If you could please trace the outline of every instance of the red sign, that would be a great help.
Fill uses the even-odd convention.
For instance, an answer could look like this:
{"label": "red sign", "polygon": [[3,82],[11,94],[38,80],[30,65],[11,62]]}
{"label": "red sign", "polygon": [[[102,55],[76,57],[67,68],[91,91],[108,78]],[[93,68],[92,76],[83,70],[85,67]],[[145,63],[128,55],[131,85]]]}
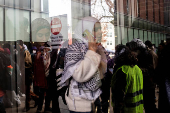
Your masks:
{"label": "red sign", "polygon": [[51,33],[55,35],[58,35],[60,33],[62,26],[61,20],[58,18],[53,18],[51,22]]}

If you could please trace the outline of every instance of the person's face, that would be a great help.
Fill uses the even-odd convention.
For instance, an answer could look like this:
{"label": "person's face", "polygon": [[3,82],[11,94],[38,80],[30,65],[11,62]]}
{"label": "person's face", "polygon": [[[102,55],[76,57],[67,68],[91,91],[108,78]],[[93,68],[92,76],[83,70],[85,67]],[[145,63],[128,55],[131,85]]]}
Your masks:
{"label": "person's face", "polygon": [[36,35],[36,41],[39,42],[44,42],[48,41],[49,37],[50,37],[50,33],[49,29],[45,28],[40,30],[39,30]]}
{"label": "person's face", "polygon": [[96,39],[97,42],[101,43],[102,37],[101,25],[98,21],[97,23],[95,23],[93,30],[93,34]]}

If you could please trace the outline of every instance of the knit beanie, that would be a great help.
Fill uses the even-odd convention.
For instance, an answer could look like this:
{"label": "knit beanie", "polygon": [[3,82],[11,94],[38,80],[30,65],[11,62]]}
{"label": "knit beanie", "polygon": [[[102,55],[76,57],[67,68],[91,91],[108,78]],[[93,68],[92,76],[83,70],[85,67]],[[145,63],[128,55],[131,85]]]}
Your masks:
{"label": "knit beanie", "polygon": [[146,46],[143,42],[142,40],[138,39],[133,39],[132,41],[127,43],[126,45],[130,50],[134,50],[138,48],[146,48]]}

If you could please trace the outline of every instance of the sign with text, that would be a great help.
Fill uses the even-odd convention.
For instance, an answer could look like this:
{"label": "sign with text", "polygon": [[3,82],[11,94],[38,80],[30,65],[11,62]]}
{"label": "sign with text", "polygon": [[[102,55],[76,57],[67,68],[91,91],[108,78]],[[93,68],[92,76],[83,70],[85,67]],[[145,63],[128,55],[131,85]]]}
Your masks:
{"label": "sign with text", "polygon": [[49,42],[52,47],[52,49],[56,49],[60,48],[65,41],[68,40],[68,30],[67,19],[67,15],[65,14],[66,15],[62,15],[51,17],[51,31],[50,42]]}

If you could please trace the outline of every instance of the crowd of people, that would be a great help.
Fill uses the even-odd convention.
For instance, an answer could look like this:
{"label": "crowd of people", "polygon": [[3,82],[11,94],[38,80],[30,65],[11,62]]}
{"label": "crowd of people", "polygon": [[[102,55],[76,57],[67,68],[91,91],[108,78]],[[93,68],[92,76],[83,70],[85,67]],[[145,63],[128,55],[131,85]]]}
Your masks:
{"label": "crowd of people", "polygon": [[[12,107],[14,104],[18,107],[21,103],[19,97],[25,95],[25,107],[22,112],[26,112],[30,110],[30,102],[32,98],[35,102],[34,107],[37,107],[37,113],[41,113],[42,111],[50,111],[53,113],[60,113],[59,103],[58,99],[60,95],[63,101],[68,107],[70,113],[90,113],[94,112],[101,113],[108,113],[109,101],[111,101],[114,113],[143,113],[144,109],[146,113],[170,113],[170,91],[169,89],[170,85],[169,68],[166,64],[170,64],[170,39],[167,39],[166,44],[162,41],[159,45],[158,50],[155,49],[153,44],[148,40],[144,42],[138,38],[136,38],[124,45],[120,44],[115,47],[116,52],[114,58],[110,58],[109,54],[101,44],[102,38],[102,32],[100,23],[95,17],[85,17],[79,21],[74,31],[74,43],[66,48],[53,48],[48,41],[50,37],[50,25],[45,19],[39,18],[35,19],[32,23],[32,39],[33,43],[31,48],[28,49],[22,40],[17,40],[15,44],[13,45],[6,43],[0,46],[0,113],[6,113],[4,105],[8,101]],[[159,93],[158,108],[156,108],[155,99],[155,88],[159,86]],[[45,99],[45,106],[43,110],[43,105]],[[49,106],[52,100],[52,108]],[[33,91],[31,90],[31,86],[33,86]],[[110,88],[112,93],[110,95]]]}

